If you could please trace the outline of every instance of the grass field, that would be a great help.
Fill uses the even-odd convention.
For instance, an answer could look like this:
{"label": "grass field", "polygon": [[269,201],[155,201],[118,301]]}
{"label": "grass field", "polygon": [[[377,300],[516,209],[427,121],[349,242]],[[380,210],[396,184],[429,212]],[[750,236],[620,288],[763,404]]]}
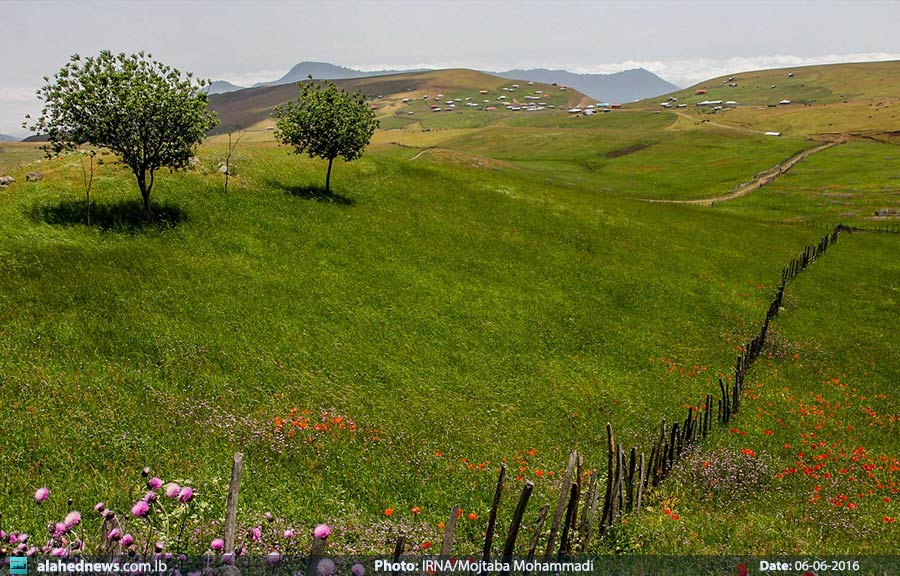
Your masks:
{"label": "grass field", "polygon": [[[139,493],[141,467],[198,490],[188,548],[200,552],[219,531],[232,452],[246,454],[239,516],[243,528],[261,524],[264,511],[305,532],[321,521],[338,527],[331,539],[335,550],[385,552],[402,525],[414,547],[441,540],[439,527],[454,503],[466,512],[458,535],[464,550],[479,546],[500,461],[511,464],[500,525],[508,523],[513,498],[527,478],[536,481],[536,504],[556,502],[560,473],[571,448],[586,453],[588,467],[605,465],[604,424],[611,421],[623,443],[647,443],[660,418],[678,416],[731,369],[735,348],[757,329],[786,262],[822,231],[788,224],[799,217],[832,221],[835,209],[821,190],[838,185],[854,222],[895,197],[890,144],[847,143],[812,157],[767,188],[712,209],[640,202],[644,198],[699,198],[722,192],[815,143],[799,138],[776,139],[709,126],[673,131],[674,115],[626,111],[581,118],[512,115],[486,126],[450,122],[439,130],[383,130],[361,161],[335,164],[333,197],[322,194],[323,162],[292,156],[264,131],[251,133],[238,148],[228,194],[215,167],[225,157],[221,135],[203,145],[194,171],[160,174],[154,196],[163,224],[145,224],[133,216],[138,195],[129,171],[104,155],[93,188],[95,227],[85,227],[81,170],[74,156],[31,165],[3,164],[18,182],[0,194],[0,436],[0,506],[5,527],[37,531],[66,512],[66,497],[83,512],[100,499],[115,510],[128,510]],[[757,474],[762,486],[745,504],[759,507],[742,536],[723,534],[748,507],[718,507],[686,482],[668,482],[653,498],[653,509],[635,517],[591,550],[642,552],[888,551],[896,536],[892,501],[860,508],[859,531],[835,531],[826,506],[784,508],[807,499],[808,477],[774,478],[795,456],[805,425],[783,396],[764,394],[794,385],[798,396],[821,392],[823,374],[856,379],[845,421],[862,430],[872,418],[858,404],[892,419],[897,407],[887,395],[896,379],[898,336],[890,327],[896,308],[896,236],[849,235],[792,286],[769,363],[754,369],[752,394],[737,423],[748,436],[720,432],[706,449],[733,450],[753,446],[768,466]],[[871,453],[896,459],[890,424],[857,438]],[[817,531],[784,533],[782,524],[810,516],[823,522]],[[37,511],[31,495],[44,485],[55,495]],[[33,151],[23,145],[3,145],[25,161]],[[25,183],[24,173],[38,166],[45,179]],[[680,511],[683,523],[658,513],[665,507]],[[763,434],[782,419],[777,438]]]}

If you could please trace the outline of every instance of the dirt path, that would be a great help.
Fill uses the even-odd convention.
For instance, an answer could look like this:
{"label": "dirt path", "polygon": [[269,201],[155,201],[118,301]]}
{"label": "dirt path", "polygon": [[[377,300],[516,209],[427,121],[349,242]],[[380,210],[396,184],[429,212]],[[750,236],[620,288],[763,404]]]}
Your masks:
{"label": "dirt path", "polygon": [[644,199],[644,201],[653,203],[684,204],[711,206],[716,203],[731,200],[748,194],[770,183],[789,170],[796,164],[811,155],[842,143],[843,141],[830,142],[808,149],[797,154],[787,160],[760,174],[750,181],[739,185],[730,193],[712,198],[687,200]]}
{"label": "dirt path", "polygon": [[682,118],[689,120],[697,124],[706,124],[726,129],[734,130],[746,133],[750,133],[759,135],[764,134],[764,131],[751,129],[746,127],[719,123],[708,119],[701,119],[681,111],[675,110],[675,114]]}

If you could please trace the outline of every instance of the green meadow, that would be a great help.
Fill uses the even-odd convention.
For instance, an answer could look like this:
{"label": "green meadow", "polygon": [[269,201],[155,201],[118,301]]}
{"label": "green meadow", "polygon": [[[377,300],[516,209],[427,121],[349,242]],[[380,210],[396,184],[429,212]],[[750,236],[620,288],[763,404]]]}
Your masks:
{"label": "green meadow", "polygon": [[[737,347],[757,331],[785,264],[823,231],[791,224],[796,220],[861,223],[874,207],[896,206],[897,191],[890,144],[849,143],[813,156],[761,191],[711,208],[640,201],[715,197],[814,144],[801,138],[771,138],[710,126],[674,130],[675,115],[624,111],[572,119],[560,113],[503,116],[482,126],[476,110],[462,115],[435,113],[415,128],[381,130],[362,160],[335,164],[332,196],[323,195],[324,162],[294,156],[258,131],[237,147],[227,194],[217,167],[226,154],[221,136],[202,145],[197,168],[159,176],[153,192],[157,221],[141,222],[134,179],[111,155],[100,155],[92,192],[92,227],[86,226],[82,174],[77,154],[46,162],[2,165],[18,181],[0,194],[0,507],[5,529],[43,530],[48,518],[66,514],[66,497],[84,513],[98,501],[125,512],[139,495],[140,469],[197,489],[190,549],[201,552],[220,531],[232,453],[246,456],[239,513],[242,534],[271,511],[282,525],[306,531],[321,521],[336,527],[328,545],[347,552],[389,552],[401,527],[415,549],[441,539],[440,523],[454,504],[461,505],[460,550],[479,549],[500,462],[510,467],[499,524],[506,527],[525,479],[537,483],[527,523],[543,503],[555,503],[569,450],[584,452],[586,469],[605,467],[605,423],[611,422],[623,444],[648,446],[661,418],[675,419],[731,372]],[[747,397],[735,425],[747,435],[718,429],[703,450],[740,465],[745,447],[760,456],[747,462],[754,484],[722,474],[749,497],[737,503],[717,500],[687,474],[688,461],[650,498],[650,507],[588,548],[596,552],[889,552],[896,537],[893,490],[897,404],[890,393],[897,378],[897,245],[900,235],[849,234],[788,288],[786,305],[764,359],[750,373]],[[852,510],[809,500],[814,480],[802,473],[775,477],[794,461],[812,423],[790,400],[813,394],[841,403],[840,423],[859,432],[842,435],[825,422],[835,459],[861,445],[878,465],[881,484]],[[822,499],[851,492],[837,471]],[[42,485],[56,495],[37,511],[31,494]],[[4,146],[3,159],[34,154],[26,144]],[[37,169],[45,175],[41,182],[25,182],[24,173]],[[849,384],[847,390],[826,384],[833,377]]]}

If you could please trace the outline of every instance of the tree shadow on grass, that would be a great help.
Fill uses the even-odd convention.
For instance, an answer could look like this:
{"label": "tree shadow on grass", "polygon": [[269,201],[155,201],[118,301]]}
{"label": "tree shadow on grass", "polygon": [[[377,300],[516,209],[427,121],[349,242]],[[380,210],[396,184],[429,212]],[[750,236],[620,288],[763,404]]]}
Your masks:
{"label": "tree shadow on grass", "polygon": [[352,206],[357,202],[353,199],[330,191],[326,192],[325,187],[316,185],[296,186],[286,185],[280,182],[271,181],[267,184],[274,188],[283,190],[285,193],[298,198],[326,203],[331,203],[344,206]]}
{"label": "tree shadow on grass", "polygon": [[[187,213],[177,205],[168,203],[152,203],[152,213],[149,219],[144,215],[142,202],[137,199],[112,203],[101,203],[91,202],[91,226],[102,231],[136,233],[147,231],[160,231],[174,228],[187,220]],[[27,214],[32,221],[59,226],[87,226],[87,201],[83,199],[77,200],[63,200],[54,204],[37,204],[31,207]]]}

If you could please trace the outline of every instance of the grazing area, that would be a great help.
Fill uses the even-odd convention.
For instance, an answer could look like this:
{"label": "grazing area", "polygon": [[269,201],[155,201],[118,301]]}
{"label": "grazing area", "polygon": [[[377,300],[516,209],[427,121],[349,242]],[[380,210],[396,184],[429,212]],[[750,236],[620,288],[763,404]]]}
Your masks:
{"label": "grazing area", "polygon": [[[144,491],[141,470],[194,489],[195,501],[186,517],[195,529],[166,541],[202,553],[222,531],[232,454],[244,453],[238,541],[256,553],[268,551],[250,536],[255,525],[307,533],[320,522],[331,526],[330,551],[389,553],[401,532],[413,554],[439,544],[451,506],[461,506],[456,550],[480,551],[500,464],[509,466],[498,526],[509,526],[515,499],[529,480],[536,485],[526,519],[530,531],[539,506],[556,504],[571,449],[584,454],[584,470],[606,474],[606,422],[625,446],[651,444],[662,417],[674,421],[731,374],[737,349],[755,334],[778,286],[784,265],[823,233],[801,223],[869,225],[899,222],[895,143],[851,141],[814,154],[759,190],[712,207],[644,202],[706,198],[727,192],[820,141],[799,130],[778,138],[684,118],[675,110],[629,109],[574,115],[565,108],[589,105],[576,91],[454,70],[337,81],[338,87],[364,90],[382,123],[365,154],[351,162],[335,159],[331,190],[323,189],[326,161],[295,156],[274,139],[270,109],[297,95],[297,85],[255,88],[209,97],[222,122],[185,170],[162,174],[153,188],[153,219],[145,219],[130,169],[104,150],[98,156],[91,195],[92,225],[87,225],[80,154],[37,163],[31,144],[2,144],[0,170],[17,180],[0,194],[0,435],[0,508],[5,526],[40,534],[50,517],[65,516],[67,497],[83,512],[101,500],[112,510],[128,511]],[[849,232],[790,286],[761,357],[748,373],[740,413],[679,463],[668,480],[648,493],[644,508],[580,548],[595,553],[889,553],[898,537],[897,384],[900,337],[896,330],[899,234]],[[537,91],[555,90],[538,112],[490,106]],[[462,110],[430,112],[437,94]],[[35,509],[34,490],[47,486],[54,496]],[[222,131],[248,130],[233,150]],[[887,97],[861,84],[855,99]],[[146,525],[129,517],[131,530],[148,538]],[[229,186],[224,192],[222,166],[228,158]],[[301,550],[284,536],[280,551]],[[44,178],[27,182],[25,174],[37,170]]]}

